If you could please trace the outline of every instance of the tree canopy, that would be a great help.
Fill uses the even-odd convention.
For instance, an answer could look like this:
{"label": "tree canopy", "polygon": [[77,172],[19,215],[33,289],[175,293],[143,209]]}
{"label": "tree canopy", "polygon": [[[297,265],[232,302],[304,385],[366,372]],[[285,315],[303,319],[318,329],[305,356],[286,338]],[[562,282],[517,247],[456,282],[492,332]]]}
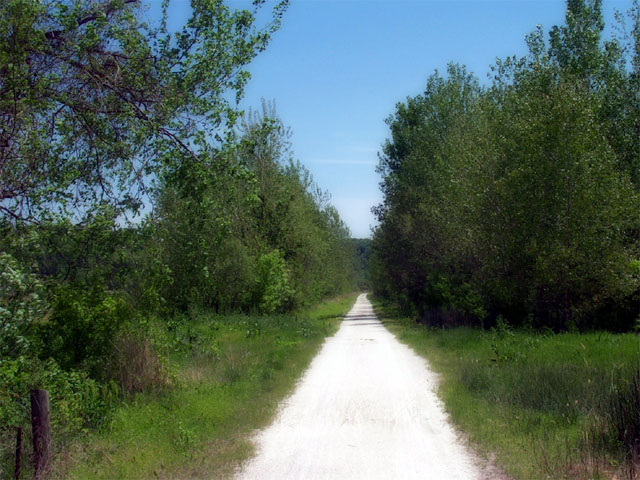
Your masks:
{"label": "tree canopy", "polygon": [[256,14],[264,2],[254,1],[254,11],[232,10],[221,0],[195,0],[191,2],[191,16],[181,28],[173,32],[167,30],[167,1],[163,5],[163,17],[157,26],[141,21],[145,6],[138,0],[94,1],[79,0],[57,1],[10,0],[0,5],[0,150],[0,210],[4,217],[35,222],[51,214],[83,216],[105,203],[119,209],[136,209],[148,191],[150,181],[160,170],[184,161],[205,161],[220,144],[237,116],[230,97],[240,97],[248,77],[246,66],[267,44],[287,5],[286,0],[273,7],[270,23],[260,26],[256,25]]}
{"label": "tree canopy", "polygon": [[576,325],[622,329],[631,327],[639,312],[640,204],[638,175],[640,110],[638,106],[638,37],[640,25],[637,2],[628,16],[633,26],[626,39],[603,40],[601,1],[568,1],[565,25],[552,28],[547,41],[541,27],[528,36],[529,55],[501,60],[493,67],[493,82],[485,87],[462,66],[451,64],[444,77],[437,72],[428,79],[425,93],[398,104],[396,113],[387,120],[392,135],[383,147],[378,168],[383,177],[384,202],[375,209],[381,223],[374,236],[374,286],[377,291],[418,312],[424,321],[440,324],[491,324],[499,315],[513,323],[566,329]]}

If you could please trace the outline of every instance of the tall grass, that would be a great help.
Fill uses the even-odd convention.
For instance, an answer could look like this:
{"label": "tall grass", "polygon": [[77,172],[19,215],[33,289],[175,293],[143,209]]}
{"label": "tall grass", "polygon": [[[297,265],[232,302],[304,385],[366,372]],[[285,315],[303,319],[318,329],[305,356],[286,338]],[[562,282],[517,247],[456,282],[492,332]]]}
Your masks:
{"label": "tall grass", "polygon": [[[611,393],[608,408],[604,413],[604,421],[599,425],[604,427],[600,437],[604,440],[595,446],[606,450],[606,447],[620,449],[625,459],[629,476],[633,478],[640,477],[640,366],[636,364],[631,374],[620,379]],[[593,437],[597,439],[597,432]]]}
{"label": "tall grass", "polygon": [[432,367],[442,375],[440,393],[453,420],[485,454],[497,454],[499,462],[509,474],[519,479],[594,478],[637,478],[634,470],[640,435],[640,395],[637,365],[640,353],[640,338],[634,334],[588,333],[563,333],[514,331],[504,322],[491,331],[462,328],[448,330],[424,328],[411,319],[398,317],[385,310],[387,324],[398,337],[428,358]]}
{"label": "tall grass", "polygon": [[120,386],[125,394],[132,394],[144,392],[160,391],[169,387],[171,380],[165,358],[158,354],[153,344],[148,338],[144,338],[139,332],[126,331],[118,334],[114,340],[114,367],[117,371],[116,377]]}

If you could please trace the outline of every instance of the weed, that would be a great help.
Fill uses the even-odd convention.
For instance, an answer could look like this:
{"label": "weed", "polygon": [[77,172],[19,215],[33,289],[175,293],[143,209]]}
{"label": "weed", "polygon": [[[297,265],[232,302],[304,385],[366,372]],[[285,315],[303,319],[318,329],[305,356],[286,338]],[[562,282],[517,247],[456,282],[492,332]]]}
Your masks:
{"label": "weed", "polygon": [[195,446],[196,442],[196,435],[192,429],[185,428],[182,422],[178,421],[177,426],[178,433],[176,441],[176,445],[183,450],[187,451],[191,449]]}

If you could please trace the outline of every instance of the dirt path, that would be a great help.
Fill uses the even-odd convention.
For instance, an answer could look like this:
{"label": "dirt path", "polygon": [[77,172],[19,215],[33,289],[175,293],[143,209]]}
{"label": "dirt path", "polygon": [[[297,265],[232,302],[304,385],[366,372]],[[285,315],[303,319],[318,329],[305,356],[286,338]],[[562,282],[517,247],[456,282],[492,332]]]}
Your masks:
{"label": "dirt path", "polygon": [[478,479],[484,477],[473,456],[456,437],[435,394],[436,377],[423,360],[395,339],[380,323],[365,295],[361,295],[335,335],[328,340],[314,360],[295,391],[283,404],[275,422],[256,437],[258,454],[238,475],[238,479],[405,479],[416,478],[433,480]]}

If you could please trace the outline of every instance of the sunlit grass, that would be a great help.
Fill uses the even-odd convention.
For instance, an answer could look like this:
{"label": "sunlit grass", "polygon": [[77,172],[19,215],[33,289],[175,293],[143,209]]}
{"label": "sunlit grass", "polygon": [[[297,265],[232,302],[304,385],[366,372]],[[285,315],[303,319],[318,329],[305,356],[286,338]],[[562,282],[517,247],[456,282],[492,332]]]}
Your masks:
{"label": "sunlit grass", "polygon": [[184,342],[183,348],[172,355],[176,386],[164,393],[138,395],[117,410],[112,422],[100,432],[87,438],[87,446],[74,446],[66,461],[59,461],[58,474],[67,478],[224,478],[230,476],[238,465],[252,454],[250,436],[255,429],[265,426],[273,416],[279,403],[291,390],[318,350],[325,337],[334,333],[343,317],[355,301],[355,295],[348,295],[293,315],[276,315],[267,317],[198,315],[183,324],[174,326],[172,335]]}
{"label": "sunlit grass", "polygon": [[398,337],[428,359],[433,369],[441,374],[440,394],[453,421],[486,456],[496,454],[499,463],[509,474],[518,479],[577,478],[612,478],[616,475],[628,475],[629,463],[624,448],[610,431],[615,415],[611,407],[614,393],[628,385],[638,364],[640,352],[640,338],[635,334],[589,333],[545,334],[513,330],[506,328],[489,331],[466,328],[445,330],[427,328],[408,318],[401,318],[377,306],[386,318],[385,323]]}

